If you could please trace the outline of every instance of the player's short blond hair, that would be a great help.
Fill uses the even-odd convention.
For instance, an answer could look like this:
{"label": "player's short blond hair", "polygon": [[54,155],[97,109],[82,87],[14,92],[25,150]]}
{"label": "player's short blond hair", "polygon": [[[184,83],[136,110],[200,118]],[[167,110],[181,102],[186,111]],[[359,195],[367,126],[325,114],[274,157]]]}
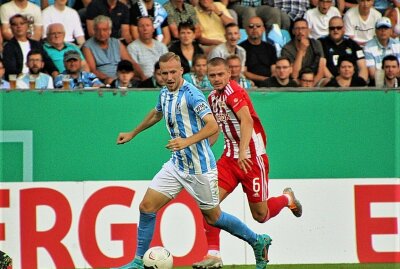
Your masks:
{"label": "player's short blond hair", "polygon": [[173,60],[177,61],[180,65],[181,64],[181,60],[179,56],[172,52],[168,52],[166,53],[161,56],[160,55],[159,62],[161,63],[165,63],[170,61]]}

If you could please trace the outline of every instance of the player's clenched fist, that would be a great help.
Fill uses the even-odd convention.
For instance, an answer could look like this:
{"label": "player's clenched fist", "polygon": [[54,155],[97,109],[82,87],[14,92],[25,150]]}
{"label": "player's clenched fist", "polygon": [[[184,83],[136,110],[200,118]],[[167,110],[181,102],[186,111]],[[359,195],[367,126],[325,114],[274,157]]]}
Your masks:
{"label": "player's clenched fist", "polygon": [[119,134],[116,142],[118,143],[116,144],[123,144],[130,141],[133,137],[132,133],[128,132],[130,133],[121,133]]}

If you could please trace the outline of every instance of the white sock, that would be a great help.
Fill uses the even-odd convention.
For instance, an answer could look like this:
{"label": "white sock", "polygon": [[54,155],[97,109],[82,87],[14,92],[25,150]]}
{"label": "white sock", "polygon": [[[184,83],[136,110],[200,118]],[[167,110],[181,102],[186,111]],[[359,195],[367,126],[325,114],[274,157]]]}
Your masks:
{"label": "white sock", "polygon": [[216,257],[220,257],[220,251],[218,250],[208,250],[208,255],[215,256]]}
{"label": "white sock", "polygon": [[288,205],[292,204],[293,200],[292,202],[292,197],[288,194],[282,194],[285,195],[288,199]]}

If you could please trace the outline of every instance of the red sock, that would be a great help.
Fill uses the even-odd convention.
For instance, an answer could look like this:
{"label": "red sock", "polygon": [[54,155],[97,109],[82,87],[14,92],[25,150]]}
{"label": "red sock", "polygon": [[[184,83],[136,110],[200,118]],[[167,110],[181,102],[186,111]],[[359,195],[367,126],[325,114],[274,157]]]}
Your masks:
{"label": "red sock", "polygon": [[289,202],[288,198],[284,195],[283,195],[276,197],[272,197],[267,200],[268,211],[268,215],[266,217],[264,221],[265,222],[279,214],[282,209],[287,206]]}
{"label": "red sock", "polygon": [[220,250],[220,229],[216,227],[210,225],[206,222],[204,216],[203,219],[203,223],[207,240],[208,246],[208,250]]}

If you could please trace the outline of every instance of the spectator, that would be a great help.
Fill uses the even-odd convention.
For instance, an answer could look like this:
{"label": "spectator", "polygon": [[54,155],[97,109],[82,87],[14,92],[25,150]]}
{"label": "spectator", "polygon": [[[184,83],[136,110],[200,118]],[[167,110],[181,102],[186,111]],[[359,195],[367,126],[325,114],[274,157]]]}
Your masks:
{"label": "spectator", "polygon": [[332,6],[332,0],[318,0],[318,6],[312,9],[307,10],[304,17],[307,21],[310,29],[310,38],[317,39],[322,36],[326,36],[329,34],[328,29],[329,20],[335,16],[341,16],[340,11],[336,7]]}
{"label": "spectator", "polygon": [[170,32],[173,39],[179,39],[179,26],[183,23],[191,23],[194,27],[195,39],[200,38],[201,34],[200,24],[199,24],[196,12],[194,8],[191,4],[185,3],[184,0],[172,0],[165,2],[164,7],[168,14],[168,23]]}
{"label": "spectator", "polygon": [[159,57],[168,51],[166,45],[159,41],[153,39],[154,28],[152,19],[148,17],[143,17],[138,20],[138,28],[139,38],[131,43],[127,48],[130,55],[139,65],[143,71],[144,75],[147,77],[151,77],[154,71],[154,64],[158,61]]}
{"label": "spectator", "polygon": [[367,42],[373,38],[375,34],[374,30],[377,20],[383,16],[373,7],[374,0],[358,0],[358,6],[351,8],[345,13],[344,18],[345,32],[349,37],[355,41],[361,46],[363,47],[365,44]]}
{"label": "spectator", "polygon": [[149,16],[153,18],[154,34],[154,38],[159,41],[167,45],[171,42],[171,35],[169,30],[168,19],[167,20],[168,15],[167,11],[163,8],[161,4],[152,0],[145,0],[147,1],[139,0],[130,0],[131,5],[130,12],[130,28],[131,34],[134,40],[139,39],[138,24],[138,19],[142,17],[147,17]]}
{"label": "spectator", "polygon": [[9,24],[11,25],[12,34],[13,38],[9,41],[8,41],[4,47],[3,56],[4,63],[6,71],[6,77],[7,79],[9,74],[13,74],[28,73],[28,68],[26,63],[28,52],[33,49],[41,51],[42,56],[44,61],[44,72],[50,74],[54,77],[58,74],[58,70],[52,61],[44,50],[41,43],[35,40],[33,40],[27,37],[28,27],[28,22],[26,17],[20,14],[16,14],[10,18]]}
{"label": "spectator", "polygon": [[166,84],[162,78],[161,73],[159,62],[157,61],[154,66],[154,71],[153,76],[139,83],[138,88],[160,88]]}
{"label": "spectator", "polygon": [[226,59],[227,64],[231,73],[230,79],[236,81],[242,88],[247,89],[252,88],[254,87],[254,83],[243,75],[243,65],[241,60],[239,56],[235,54],[228,56]]}
{"label": "spectator", "polygon": [[36,5],[31,3],[26,0],[11,0],[11,1],[0,6],[0,15],[2,35],[5,40],[11,40],[13,37],[13,33],[9,22],[11,18],[17,14],[23,15],[27,18],[28,28],[28,37],[34,40],[38,41],[41,39],[43,30],[42,17],[41,9]]}
{"label": "spectator", "polygon": [[399,88],[400,86],[400,76],[399,78],[400,71],[399,64],[399,60],[396,56],[392,55],[388,55],[383,58],[382,64],[382,68],[384,71],[384,87],[387,88]]}
{"label": "spectator", "polygon": [[87,72],[82,70],[82,65],[81,54],[74,50],[66,51],[63,58],[65,69],[62,73],[55,78],[55,88],[63,88],[63,80],[66,75],[69,76],[69,88],[72,89],[94,87],[100,87],[104,84],[98,79],[94,73]]}
{"label": "spectator", "polygon": [[299,76],[299,86],[302,87],[307,88],[314,87],[314,73],[312,69],[307,67],[301,70]]}
{"label": "spectator", "polygon": [[84,55],[90,69],[96,76],[106,84],[110,84],[116,77],[116,68],[121,59],[131,61],[137,74],[142,80],[146,78],[141,68],[131,57],[126,48],[118,39],[111,37],[112,22],[110,18],[101,15],[94,18],[94,36],[89,39],[84,45],[82,49]]}
{"label": "spectator", "polygon": [[385,16],[386,16],[391,20],[392,28],[392,38],[393,38],[399,39],[400,29],[400,2],[396,5],[399,5],[399,7],[396,7],[390,8],[384,13],[386,13]]}
{"label": "spectator", "polygon": [[238,22],[242,27],[248,22],[250,18],[257,16],[261,18],[265,26],[269,29],[271,28],[273,24],[277,24],[280,28],[288,30],[290,26],[290,17],[284,12],[277,8],[267,5],[263,4],[263,0],[241,0],[237,1],[230,1],[231,4],[228,5],[229,8],[234,10],[238,15],[239,19]]}
{"label": "spectator", "polygon": [[89,37],[94,37],[94,20],[97,16],[102,15],[106,16],[110,18],[112,22],[112,26],[111,37],[124,40],[125,44],[129,44],[132,40],[129,28],[129,10],[127,6],[118,0],[94,0],[87,6],[86,13],[86,25]]}
{"label": "spectator", "polygon": [[246,61],[245,63],[246,69],[244,73],[246,77],[254,82],[257,87],[260,82],[270,77],[274,74],[275,70],[275,64],[277,57],[276,50],[274,46],[261,40],[265,30],[262,19],[258,17],[252,17],[246,26],[246,31],[248,36],[247,40],[246,40],[239,44],[239,45],[245,49],[246,53]]}
{"label": "spectator", "polygon": [[123,60],[118,63],[117,70],[117,79],[112,82],[111,84],[111,88],[122,88],[120,89],[132,88],[137,87],[139,83],[138,81],[134,79],[134,71],[132,63],[126,60]]}
{"label": "spectator", "polygon": [[290,77],[292,72],[292,64],[289,58],[287,57],[281,56],[281,57],[277,59],[275,69],[277,74],[273,76],[260,83],[260,87],[298,87],[298,84]]}
{"label": "spectator", "polygon": [[3,49],[3,42],[4,42],[1,30],[0,28],[0,57],[2,55]]}
{"label": "spectator", "polygon": [[195,8],[200,25],[201,29],[201,36],[199,40],[200,43],[207,46],[213,46],[218,45],[226,41],[225,36],[225,31],[224,26],[230,23],[233,23],[234,21],[224,4],[210,0],[199,0],[198,4]]}
{"label": "spectator", "polygon": [[368,66],[369,77],[373,79],[375,76],[376,69],[381,70],[382,68],[382,60],[385,56],[389,55],[393,55],[400,59],[400,41],[391,38],[392,29],[390,28],[392,27],[390,19],[386,17],[382,17],[376,22],[375,29],[376,36],[366,43],[364,49],[367,68]]}
{"label": "spectator", "polygon": [[292,75],[293,79],[297,79],[299,75],[300,70],[305,67],[310,67],[314,72],[316,74],[314,80],[314,85],[318,83],[324,76],[326,65],[326,60],[324,56],[323,50],[320,42],[314,39],[309,38],[309,29],[307,21],[304,19],[299,19],[294,22],[293,29],[294,39],[285,45],[282,50],[281,55],[289,58],[293,64],[293,71]]}
{"label": "spectator", "polygon": [[229,56],[234,54],[239,56],[241,61],[244,67],[246,60],[246,53],[245,49],[238,45],[238,41],[240,40],[240,30],[237,24],[233,23],[225,25],[225,34],[226,42],[221,44],[217,46],[212,49],[208,56],[208,60],[218,57],[225,59]]}
{"label": "spectator", "polygon": [[67,0],[55,0],[54,4],[48,7],[42,11],[44,28],[43,35],[44,40],[47,36],[47,32],[48,26],[55,23],[59,23],[64,26],[65,25],[64,31],[65,33],[64,41],[71,43],[75,43],[74,42],[80,46],[82,46],[85,41],[85,38],[80,18],[76,10],[67,6]]}
{"label": "spectator", "polygon": [[355,64],[350,56],[340,56],[338,62],[339,70],[339,74],[335,77],[330,80],[325,86],[328,87],[360,87],[365,86],[367,85],[365,80],[358,76],[355,72]]}
{"label": "spectator", "polygon": [[78,52],[81,56],[83,70],[88,71],[90,70],[84,58],[82,53],[79,48],[75,45],[71,43],[64,42],[65,33],[64,26],[60,23],[50,24],[47,28],[47,42],[45,42],[43,46],[45,50],[61,74],[65,70],[64,63],[64,53],[67,51],[74,50]]}
{"label": "spectator", "polygon": [[331,78],[330,77],[338,75],[338,58],[341,56],[348,55],[352,57],[352,61],[356,63],[356,71],[360,77],[362,77],[366,82],[368,79],[368,70],[367,68],[363,50],[356,42],[344,35],[344,24],[342,18],[337,16],[330,19],[329,24],[329,35],[325,37],[319,39],[322,45],[327,64],[326,64],[328,71],[325,77]]}
{"label": "spectator", "polygon": [[293,23],[295,21],[298,19],[303,18],[305,13],[310,7],[310,1],[308,0],[267,0],[268,5],[277,8],[288,15]]}
{"label": "spectator", "polygon": [[4,63],[1,57],[0,58],[0,89],[10,89],[10,83],[4,79],[5,70]]}
{"label": "spectator", "polygon": [[194,56],[198,54],[204,54],[204,52],[195,39],[195,29],[192,23],[185,22],[180,24],[178,28],[179,30],[179,41],[173,42],[170,47],[169,51],[173,52],[180,57],[184,73],[189,73],[191,69]]}
{"label": "spectator", "polygon": [[[53,81],[52,77],[47,74],[41,72],[44,66],[43,58],[41,50],[30,50],[27,56],[27,62],[28,72],[23,74],[17,78],[16,84],[18,89],[53,89]],[[32,81],[34,83],[32,86]]]}
{"label": "spectator", "polygon": [[203,54],[199,54],[194,57],[193,62],[193,66],[192,68],[193,72],[184,74],[183,77],[184,79],[195,86],[201,90],[211,90],[213,89],[211,84],[207,76],[207,57]]}

